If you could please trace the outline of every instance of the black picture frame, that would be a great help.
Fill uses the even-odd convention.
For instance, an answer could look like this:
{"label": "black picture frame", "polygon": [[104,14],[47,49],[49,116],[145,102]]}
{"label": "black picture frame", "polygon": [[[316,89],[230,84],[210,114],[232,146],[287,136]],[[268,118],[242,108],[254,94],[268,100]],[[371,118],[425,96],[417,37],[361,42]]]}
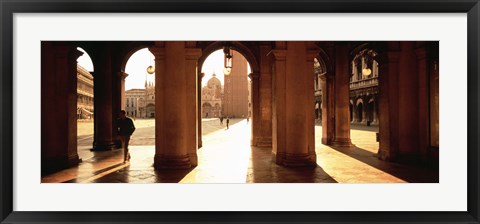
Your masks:
{"label": "black picture frame", "polygon": [[[373,223],[479,223],[479,166],[478,140],[479,78],[479,16],[480,6],[478,0],[411,0],[407,1],[387,0],[340,0],[336,1],[326,0],[266,0],[250,1],[232,0],[228,1],[212,0],[180,0],[176,1],[164,0],[147,0],[143,1],[127,0],[93,0],[89,1],[73,0],[0,0],[1,20],[0,62],[1,104],[0,118],[1,126],[0,141],[1,145],[0,186],[0,217],[1,223]],[[82,13],[170,13],[174,12],[187,13],[273,13],[277,12],[288,13],[415,13],[467,13],[468,39],[468,171],[468,211],[464,212],[298,212],[129,212],[27,212],[13,211],[13,132],[14,128],[13,123],[13,14],[18,13]]]}

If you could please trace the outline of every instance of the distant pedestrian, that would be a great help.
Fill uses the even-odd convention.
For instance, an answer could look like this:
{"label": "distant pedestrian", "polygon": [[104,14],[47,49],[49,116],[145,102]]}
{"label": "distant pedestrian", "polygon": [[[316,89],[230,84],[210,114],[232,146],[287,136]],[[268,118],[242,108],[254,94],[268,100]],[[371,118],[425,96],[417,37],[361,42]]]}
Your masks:
{"label": "distant pedestrian", "polygon": [[228,130],[229,128],[229,117],[227,117],[226,122],[226,126]]}
{"label": "distant pedestrian", "polygon": [[220,117],[220,124],[223,125],[223,117],[224,116]]}
{"label": "distant pedestrian", "polygon": [[247,116],[247,125],[249,121],[249,116]]}
{"label": "distant pedestrian", "polygon": [[135,131],[135,127],[133,122],[131,118],[127,117],[126,114],[125,110],[121,110],[119,117],[117,121],[117,130],[119,135],[122,142],[122,146],[124,151],[124,163],[130,160],[130,154],[128,150],[129,143],[130,139],[130,137],[133,133]]}

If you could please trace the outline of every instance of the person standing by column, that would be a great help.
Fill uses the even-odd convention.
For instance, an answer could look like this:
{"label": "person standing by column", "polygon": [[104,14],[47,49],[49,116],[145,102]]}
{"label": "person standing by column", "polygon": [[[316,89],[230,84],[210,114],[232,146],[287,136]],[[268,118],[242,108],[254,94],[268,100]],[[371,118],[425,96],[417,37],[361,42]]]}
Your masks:
{"label": "person standing by column", "polygon": [[228,130],[229,128],[229,117],[227,117],[226,122],[226,126]]}
{"label": "person standing by column", "polygon": [[128,150],[129,143],[130,139],[130,137],[133,133],[135,131],[135,127],[133,122],[132,119],[126,116],[126,112],[125,110],[121,110],[119,118],[117,122],[117,130],[121,140],[123,149],[124,151],[124,159],[123,163],[124,163],[130,160],[130,154]]}

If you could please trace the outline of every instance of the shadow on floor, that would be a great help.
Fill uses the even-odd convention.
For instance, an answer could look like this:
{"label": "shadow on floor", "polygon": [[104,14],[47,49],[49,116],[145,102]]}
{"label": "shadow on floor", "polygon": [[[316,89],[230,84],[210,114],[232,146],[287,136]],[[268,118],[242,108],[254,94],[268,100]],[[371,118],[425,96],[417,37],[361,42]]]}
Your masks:
{"label": "shadow on floor", "polygon": [[[353,130],[358,130],[374,132],[378,132],[379,130],[379,126],[377,125],[372,125],[368,126],[365,124],[350,124],[350,129]],[[322,125],[320,121],[320,123],[316,122],[315,125],[321,127]]]}
{"label": "shadow on floor", "polygon": [[[119,163],[96,171],[92,173],[94,177],[96,175],[102,175],[100,174],[111,172],[111,171],[123,166],[125,166],[125,164],[123,163]],[[62,182],[64,183],[79,183],[88,179],[89,178],[76,178],[66,181]]]}
{"label": "shadow on floor", "polygon": [[346,155],[380,170],[398,178],[410,183],[439,183],[439,171],[438,169],[422,167],[414,165],[400,164],[392,162],[384,161],[379,159],[376,154],[364,149],[357,147],[336,147],[328,146],[331,148]]}
{"label": "shadow on floor", "polygon": [[128,166],[109,174],[94,180],[92,183],[178,183],[189,173],[193,170],[193,168],[185,170],[154,170],[153,166],[152,168],[147,170],[143,169],[136,170]]}
{"label": "shadow on floor", "polygon": [[275,164],[272,160],[271,148],[264,148],[252,147],[251,160],[247,174],[247,183],[337,183],[337,181],[324,171],[321,167],[317,165],[314,167],[286,167]]}

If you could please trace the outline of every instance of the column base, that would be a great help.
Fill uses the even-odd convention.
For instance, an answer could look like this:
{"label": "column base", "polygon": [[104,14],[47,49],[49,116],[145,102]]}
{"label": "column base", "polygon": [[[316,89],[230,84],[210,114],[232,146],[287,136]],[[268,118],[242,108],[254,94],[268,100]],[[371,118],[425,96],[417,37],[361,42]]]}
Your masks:
{"label": "column base", "polygon": [[198,166],[198,157],[196,153],[191,153],[189,154],[188,154],[190,162],[192,167]]}
{"label": "column base", "polygon": [[349,138],[337,138],[333,140],[329,145],[339,147],[351,147],[355,146],[355,145],[351,143],[351,139]]}
{"label": "column base", "polygon": [[386,161],[394,161],[396,156],[392,154],[389,150],[383,149],[384,150],[380,149],[379,150],[377,154],[378,159]]}
{"label": "column base", "polygon": [[330,138],[322,138],[321,143],[325,145],[331,145],[332,141]]}
{"label": "column base", "polygon": [[114,149],[115,149],[116,146],[114,142],[101,142],[99,143],[94,143],[93,148],[89,151],[108,151]]}
{"label": "column base", "polygon": [[41,174],[42,176],[54,173],[62,170],[65,169],[76,166],[81,162],[81,159],[77,156],[79,155],[71,155],[73,156],[68,156],[67,158],[63,157],[65,156],[52,158],[42,159],[41,164]]}
{"label": "column base", "polygon": [[262,147],[272,147],[272,138],[264,137],[257,137],[259,138],[252,139],[251,142],[251,146]]}
{"label": "column base", "polygon": [[285,154],[285,158],[283,160],[282,165],[289,167],[297,167],[312,166],[316,166],[316,162],[313,160],[312,159],[311,155],[307,154],[287,154],[289,153]]}
{"label": "column base", "polygon": [[154,165],[155,169],[188,169],[192,167],[192,163],[191,163],[189,155],[174,156],[168,155],[155,155]]}
{"label": "column base", "polygon": [[78,155],[78,153],[75,153],[75,154],[68,157],[67,162],[68,166],[71,167],[75,166],[82,162],[82,160]]}

